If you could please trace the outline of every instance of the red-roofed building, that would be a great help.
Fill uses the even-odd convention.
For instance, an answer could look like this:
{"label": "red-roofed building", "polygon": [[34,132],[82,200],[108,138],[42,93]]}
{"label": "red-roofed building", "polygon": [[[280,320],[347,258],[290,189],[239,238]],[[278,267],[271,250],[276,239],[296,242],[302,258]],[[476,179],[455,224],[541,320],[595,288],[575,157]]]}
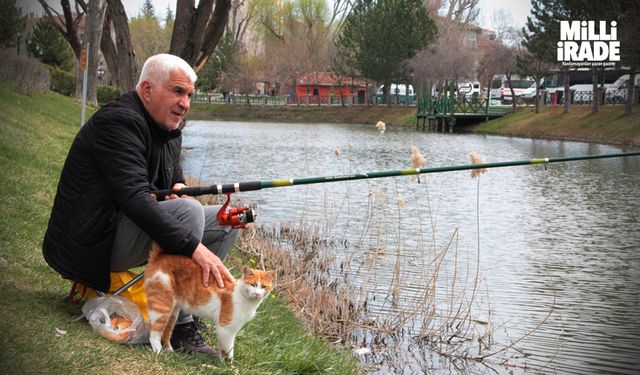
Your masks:
{"label": "red-roofed building", "polygon": [[366,82],[349,77],[340,76],[330,72],[313,72],[304,75],[296,79],[296,96],[301,97],[309,96],[316,97],[327,97],[331,96],[338,97],[347,97],[353,95],[363,99],[366,97]]}

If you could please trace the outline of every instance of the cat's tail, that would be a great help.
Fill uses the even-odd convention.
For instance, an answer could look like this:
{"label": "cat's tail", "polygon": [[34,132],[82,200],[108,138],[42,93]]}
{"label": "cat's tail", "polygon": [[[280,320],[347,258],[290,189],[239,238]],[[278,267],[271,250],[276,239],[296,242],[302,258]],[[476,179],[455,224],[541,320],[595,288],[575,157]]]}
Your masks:
{"label": "cat's tail", "polygon": [[156,258],[162,254],[163,254],[163,252],[160,246],[157,242],[154,241],[151,248],[148,261],[149,263],[153,262]]}

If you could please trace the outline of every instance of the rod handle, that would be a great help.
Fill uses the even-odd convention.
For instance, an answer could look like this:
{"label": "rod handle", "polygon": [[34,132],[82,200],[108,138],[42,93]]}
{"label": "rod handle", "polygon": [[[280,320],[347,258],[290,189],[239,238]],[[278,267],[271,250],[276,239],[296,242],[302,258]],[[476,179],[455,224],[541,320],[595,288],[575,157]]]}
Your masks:
{"label": "rod handle", "polygon": [[161,199],[168,195],[175,194],[182,196],[186,195],[191,196],[197,196],[209,194],[218,194],[217,185],[213,185],[211,186],[205,186],[185,187],[176,192],[171,189],[164,189],[151,192],[152,194]]}

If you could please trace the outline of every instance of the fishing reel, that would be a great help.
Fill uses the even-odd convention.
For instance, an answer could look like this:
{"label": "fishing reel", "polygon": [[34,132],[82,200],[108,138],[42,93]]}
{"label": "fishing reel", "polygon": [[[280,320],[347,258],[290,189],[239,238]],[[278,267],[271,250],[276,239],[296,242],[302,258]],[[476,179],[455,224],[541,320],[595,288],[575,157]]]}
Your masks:
{"label": "fishing reel", "polygon": [[253,209],[248,207],[234,207],[227,210],[228,207],[231,200],[231,193],[226,193],[227,199],[226,201],[217,213],[217,220],[220,225],[229,225],[235,229],[242,229],[247,228],[247,225],[254,222],[257,215]]}

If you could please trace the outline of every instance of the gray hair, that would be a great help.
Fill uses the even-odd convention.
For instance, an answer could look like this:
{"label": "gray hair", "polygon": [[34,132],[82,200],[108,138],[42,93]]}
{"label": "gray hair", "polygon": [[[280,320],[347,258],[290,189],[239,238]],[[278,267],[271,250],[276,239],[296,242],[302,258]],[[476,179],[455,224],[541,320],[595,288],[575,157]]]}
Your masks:
{"label": "gray hair", "polygon": [[181,58],[177,56],[169,54],[157,54],[148,58],[144,64],[136,88],[139,88],[142,82],[146,80],[156,83],[160,82],[161,83],[166,81],[169,77],[170,72],[178,70],[183,72],[191,78],[192,83],[195,83],[197,76],[192,67],[185,61]]}

